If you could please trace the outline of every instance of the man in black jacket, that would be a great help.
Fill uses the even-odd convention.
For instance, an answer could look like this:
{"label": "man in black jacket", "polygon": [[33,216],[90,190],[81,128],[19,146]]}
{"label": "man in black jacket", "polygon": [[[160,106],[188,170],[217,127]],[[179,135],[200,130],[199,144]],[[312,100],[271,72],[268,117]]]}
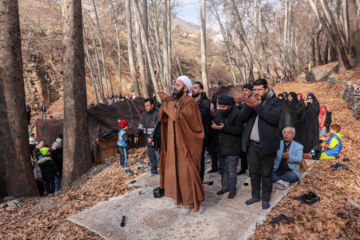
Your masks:
{"label": "man in black jacket", "polygon": [[214,120],[211,126],[214,129],[218,131],[218,156],[222,180],[222,189],[216,195],[221,195],[227,192],[230,192],[228,196],[229,199],[233,199],[236,195],[237,173],[237,167],[241,150],[241,136],[243,129],[243,123],[240,121],[239,110],[233,107],[232,108],[231,99],[228,95],[224,94],[219,96],[218,103],[220,111],[216,111]]}
{"label": "man in black jacket", "polygon": [[273,90],[269,88],[266,80],[262,79],[259,79],[254,82],[254,89],[253,87],[254,96],[245,99],[245,104],[240,114],[242,122],[247,122],[242,137],[242,150],[247,152],[247,156],[250,172],[252,191],[252,198],[244,202],[249,205],[260,201],[260,184],[262,187],[262,208],[266,209],[270,207],[269,201],[271,196],[272,188],[272,172],[277,151],[280,146],[280,139],[278,123],[281,115],[282,108],[282,104],[281,100],[277,98]]}
{"label": "man in black jacket", "polygon": [[209,128],[210,108],[210,101],[203,90],[203,84],[200,82],[195,82],[193,85],[192,96],[197,102],[200,110],[203,126],[205,134],[202,151],[201,167],[200,176],[202,182],[203,182],[205,167],[205,149],[207,145],[209,132]]}
{"label": "man in black jacket", "polygon": [[139,124],[137,131],[135,135],[134,142],[137,143],[139,137],[142,132],[144,133],[144,137],[145,143],[147,146],[148,153],[150,161],[151,171],[151,175],[149,176],[153,176],[158,173],[157,170],[157,161],[156,152],[154,147],[152,144],[153,140],[151,137],[155,128],[158,118],[158,110],[155,108],[153,99],[148,98],[144,100],[145,104],[145,108],[147,110],[143,113],[142,118]]}

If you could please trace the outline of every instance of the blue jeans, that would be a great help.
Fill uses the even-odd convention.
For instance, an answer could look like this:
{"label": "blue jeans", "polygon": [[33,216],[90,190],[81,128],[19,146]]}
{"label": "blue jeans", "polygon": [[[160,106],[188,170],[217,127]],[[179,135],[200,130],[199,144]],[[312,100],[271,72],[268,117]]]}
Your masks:
{"label": "blue jeans", "polygon": [[272,179],[273,177],[273,182],[275,183],[280,180],[285,181],[283,182],[288,182],[292,183],[298,181],[298,177],[294,172],[290,171],[285,172],[279,171],[274,171],[273,174]]}
{"label": "blue jeans", "polygon": [[45,120],[47,117],[47,113],[42,111],[41,112],[41,118],[43,119],[45,115]]}
{"label": "blue jeans", "polygon": [[62,177],[55,176],[54,178],[55,182],[55,193],[61,190],[61,187]]}
{"label": "blue jeans", "polygon": [[224,168],[222,170],[222,164],[219,165],[221,165],[220,170],[221,170],[222,184],[222,190],[227,191],[229,191],[233,193],[236,193],[237,178],[237,167],[239,159],[239,156],[228,156],[220,155],[220,157],[219,162],[224,164]]}

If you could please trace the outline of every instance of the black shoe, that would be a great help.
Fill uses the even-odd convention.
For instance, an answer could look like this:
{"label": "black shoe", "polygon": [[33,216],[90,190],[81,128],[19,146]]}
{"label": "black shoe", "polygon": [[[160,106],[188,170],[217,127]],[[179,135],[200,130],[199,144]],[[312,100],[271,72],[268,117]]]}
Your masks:
{"label": "black shoe", "polygon": [[211,173],[218,172],[218,170],[212,169],[206,173]]}
{"label": "black shoe", "polygon": [[246,173],[246,170],[240,170],[237,174],[237,175],[241,175]]}
{"label": "black shoe", "polygon": [[230,192],[228,196],[228,199],[234,199],[235,195],[236,197],[236,192]]}
{"label": "black shoe", "polygon": [[222,195],[227,192],[230,192],[227,190],[228,191],[222,190],[219,191],[215,194],[220,195]]}

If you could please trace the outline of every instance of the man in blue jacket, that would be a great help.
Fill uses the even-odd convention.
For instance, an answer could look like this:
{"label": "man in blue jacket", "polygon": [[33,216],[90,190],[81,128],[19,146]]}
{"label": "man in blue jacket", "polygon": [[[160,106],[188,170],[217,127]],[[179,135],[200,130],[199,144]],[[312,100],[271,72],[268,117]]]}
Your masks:
{"label": "man in blue jacket", "polygon": [[281,185],[288,189],[290,183],[298,181],[301,177],[300,168],[300,164],[302,160],[303,156],[303,145],[292,140],[295,136],[295,128],[291,127],[286,127],[288,128],[284,128],[282,132],[284,139],[280,141],[280,148],[277,153],[274,164],[273,175],[273,182]]}
{"label": "man in blue jacket", "polygon": [[245,99],[245,103],[243,108],[240,113],[240,120],[246,124],[242,137],[242,150],[247,152],[247,157],[250,173],[252,192],[252,198],[246,201],[246,206],[260,201],[260,186],[262,186],[262,208],[266,209],[270,207],[269,201],[271,196],[272,188],[272,175],[275,157],[280,145],[280,140],[278,123],[281,115],[282,108],[282,104],[281,100],[277,98],[274,92],[271,88],[268,88],[268,82],[264,79],[259,79],[254,82],[253,87],[254,96]]}

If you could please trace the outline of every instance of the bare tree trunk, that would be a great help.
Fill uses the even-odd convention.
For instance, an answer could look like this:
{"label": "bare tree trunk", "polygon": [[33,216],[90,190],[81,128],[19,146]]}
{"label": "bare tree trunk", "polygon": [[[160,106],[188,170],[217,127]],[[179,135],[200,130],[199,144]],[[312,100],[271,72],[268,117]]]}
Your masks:
{"label": "bare tree trunk", "polygon": [[322,25],[326,31],[328,37],[332,42],[336,49],[339,60],[339,73],[343,72],[351,67],[348,59],[346,53],[345,49],[342,42],[339,30],[333,15],[332,14],[329,7],[327,2],[324,1],[326,0],[320,0],[321,5],[326,17],[329,24],[329,27],[323,18],[322,17],[313,1],[314,0],[308,0],[309,3],[315,13],[315,14],[320,21]]}
{"label": "bare tree trunk", "polygon": [[260,64],[257,60],[257,59],[254,55],[253,50],[251,47],[251,45],[247,37],[244,29],[243,24],[241,20],[240,15],[235,3],[235,0],[228,0],[232,3],[230,7],[233,15],[236,21],[236,23],[237,27],[235,28],[240,38],[244,43],[248,51],[253,63],[255,64],[257,70],[258,70],[260,77],[265,77],[266,74],[263,71]]}
{"label": "bare tree trunk", "polygon": [[179,60],[177,55],[176,50],[175,44],[173,44],[174,53],[178,66],[180,73],[180,75],[184,75],[183,74]]}
{"label": "bare tree trunk", "polygon": [[101,100],[104,104],[105,100],[105,96],[104,95],[103,84],[101,72],[101,69],[98,55],[96,42],[91,25],[88,19],[88,17],[85,17],[85,19],[87,22],[89,26],[90,32],[92,38],[94,49],[94,51],[97,67],[98,70],[97,73],[99,88],[99,92],[101,99]]}
{"label": "bare tree trunk", "polygon": [[93,83],[94,91],[97,103],[99,103],[98,94],[98,87],[95,79],[93,73],[93,69],[91,63],[91,58],[88,47],[87,38],[86,36],[84,24],[83,25],[83,29],[84,45],[86,52],[87,57],[87,61],[85,60],[86,64],[87,63],[91,77]]}
{"label": "bare tree trunk", "polygon": [[319,42],[319,38],[321,31],[321,27],[316,33],[314,39],[314,46],[315,62],[315,66],[320,66],[321,64],[321,58]]}
{"label": "bare tree trunk", "polygon": [[106,72],[106,61],[104,53],[104,51],[102,43],[102,37],[99,22],[95,0],[92,0],[93,2],[94,9],[96,18],[97,26],[97,30],[99,41],[99,43],[102,55],[103,67],[104,76],[105,80],[106,95],[107,99],[109,97],[108,84],[108,80]]}
{"label": "bare tree trunk", "polygon": [[84,54],[83,40],[81,1],[67,0],[63,0],[62,8],[63,22],[63,57],[64,79],[64,147],[63,180],[63,186],[68,186],[74,181],[87,172],[91,168],[92,164],[90,154],[89,131],[88,127],[87,110],[86,84],[85,77]]}
{"label": "bare tree trunk", "polygon": [[355,60],[354,64],[359,64],[360,62],[360,27],[359,25],[360,17],[356,16],[359,8],[359,2],[356,2],[356,0],[348,0],[349,2],[349,40],[350,56]]}
{"label": "bare tree trunk", "polygon": [[168,0],[162,0],[162,7],[163,11],[162,20],[162,35],[163,43],[162,41],[163,47],[163,64],[164,76],[165,90],[167,93],[170,89],[169,70],[169,66],[168,55],[167,51],[168,51],[167,29],[167,16],[168,8],[167,6]]}
{"label": "bare tree trunk", "polygon": [[169,82],[171,82],[172,76],[172,68],[171,51],[171,45],[172,41],[171,32],[171,7],[170,0],[167,0],[168,9],[167,20],[167,34],[168,46],[167,44],[168,49],[167,54],[168,52],[168,58],[169,64],[168,62],[169,71],[168,69],[169,78]]}
{"label": "bare tree trunk", "polygon": [[[148,21],[148,13],[147,0],[143,0],[143,22],[145,30],[145,36],[148,40],[149,42],[148,28],[149,30]],[[145,57],[145,61],[146,73],[146,82],[148,90],[148,93],[151,94],[150,90],[151,90],[150,72],[148,59],[146,55]]]}
{"label": "bare tree trunk", "polygon": [[136,96],[140,96],[140,91],[137,79],[136,71],[135,67],[133,50],[132,35],[131,13],[131,9],[130,0],[125,0],[126,16],[127,36],[128,50],[128,54],[130,69],[131,76],[134,90],[134,92]]}
{"label": "bare tree trunk", "polygon": [[[140,29],[142,37],[143,44],[145,48],[146,54],[147,57],[150,64],[149,65],[151,77],[155,92],[159,92],[159,89],[155,74],[153,68],[152,64],[150,48],[148,40],[145,36],[145,29],[142,21],[139,21]],[[138,5],[134,3],[136,2],[134,1],[132,1],[133,7],[134,5],[134,10],[137,17],[137,19],[141,19],[140,11]]]}
{"label": "bare tree trunk", "polygon": [[160,38],[159,27],[159,23],[158,18],[159,20],[158,13],[158,5],[156,4],[156,0],[155,0],[153,5],[154,19],[155,36],[156,44],[156,54],[158,59],[162,61],[159,62],[160,72],[160,78],[162,83],[163,89],[165,88],[164,75],[164,67],[161,55],[160,44]]}
{"label": "bare tree trunk", "polygon": [[[119,96],[122,95],[122,89],[121,72],[121,53],[120,42],[118,26],[113,4],[113,0],[111,0],[111,6],[114,20],[115,30],[116,30],[117,44],[118,61],[118,65],[119,83]],[[146,2],[146,0],[143,1]]]}
{"label": "bare tree trunk", "polygon": [[204,91],[209,97],[209,86],[207,76],[207,68],[206,49],[206,4],[205,0],[201,0],[201,57],[202,77],[202,82],[204,86]]}
{"label": "bare tree trunk", "polygon": [[29,144],[27,131],[25,97],[23,74],[23,69],[19,20],[18,0],[0,0],[0,54],[1,58],[0,63],[0,133],[0,197],[10,196],[17,197],[30,197],[39,195],[36,187],[30,159],[29,148]]}
{"label": "bare tree trunk", "polygon": [[329,55],[329,40],[327,40],[326,43],[324,51],[324,58],[323,56],[324,60],[324,64],[328,64],[329,62],[328,53]]}
{"label": "bare tree trunk", "polygon": [[[149,95],[147,87],[146,80],[145,66],[143,60],[143,54],[142,50],[141,37],[139,23],[143,20],[140,18],[139,20],[135,14],[135,24],[136,42],[136,52],[138,63],[140,75],[142,91],[142,96],[145,98],[149,98]],[[135,0],[135,4],[138,5],[138,1],[136,0]],[[145,1],[147,0],[143,0]]]}

